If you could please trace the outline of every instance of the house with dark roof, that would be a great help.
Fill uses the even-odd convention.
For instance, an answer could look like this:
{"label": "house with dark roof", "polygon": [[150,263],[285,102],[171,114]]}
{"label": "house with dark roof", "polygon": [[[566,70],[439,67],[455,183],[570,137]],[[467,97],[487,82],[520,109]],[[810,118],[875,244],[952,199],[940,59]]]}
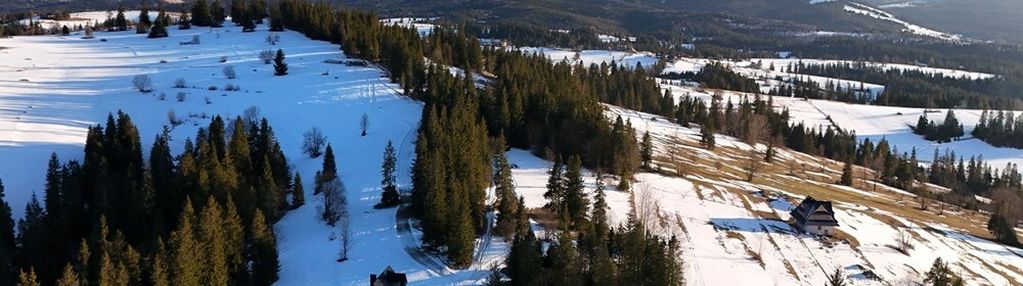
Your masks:
{"label": "house with dark roof", "polygon": [[407,286],[407,279],[406,274],[402,273],[395,272],[392,267],[388,265],[383,272],[378,275],[374,274],[370,274],[370,286]]}
{"label": "house with dark roof", "polygon": [[805,232],[820,235],[831,235],[835,232],[833,228],[839,226],[838,222],[835,218],[835,214],[830,201],[820,201],[808,196],[794,209],[789,213],[795,221],[796,226]]}

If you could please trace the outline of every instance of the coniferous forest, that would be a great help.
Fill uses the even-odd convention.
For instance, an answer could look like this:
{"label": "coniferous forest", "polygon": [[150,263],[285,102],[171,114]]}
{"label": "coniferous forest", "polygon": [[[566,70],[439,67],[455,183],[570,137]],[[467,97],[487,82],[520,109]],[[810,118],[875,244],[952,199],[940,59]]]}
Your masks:
{"label": "coniferous forest", "polygon": [[287,208],[283,201],[291,185],[290,172],[268,121],[248,122],[240,118],[227,122],[219,117],[214,118],[207,128],[201,128],[194,138],[185,139],[185,152],[175,155],[170,152],[168,132],[157,134],[148,157],[143,155],[138,130],[128,114],[119,112],[109,116],[104,126],[97,125],[89,129],[83,161],[62,161],[54,155],[49,160],[43,194],[33,195],[17,225],[16,237],[12,224],[1,222],[10,220],[10,208],[5,205],[0,210],[0,240],[3,244],[0,261],[5,266],[0,281],[6,286],[18,276],[22,285],[148,285],[271,285],[277,278],[278,265],[275,236],[271,228]]}

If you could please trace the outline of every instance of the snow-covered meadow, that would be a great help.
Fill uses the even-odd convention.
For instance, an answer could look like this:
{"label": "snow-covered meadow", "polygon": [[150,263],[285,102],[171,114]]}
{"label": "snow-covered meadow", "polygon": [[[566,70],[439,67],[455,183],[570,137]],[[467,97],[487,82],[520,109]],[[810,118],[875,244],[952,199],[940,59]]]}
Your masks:
{"label": "snow-covered meadow", "polygon": [[[290,212],[275,226],[281,262],[281,285],[355,285],[368,283],[368,276],[391,264],[396,271],[408,273],[412,283],[428,285],[473,284],[485,278],[494,262],[503,258],[506,247],[498,238],[483,244],[475,266],[467,270],[436,269],[414,259],[407,251],[419,240],[397,233],[395,209],[372,209],[379,199],[380,169],[385,143],[391,139],[398,150],[399,181],[404,189],[408,187],[415,134],[423,105],[398,94],[397,86],[388,82],[380,69],[327,63],[323,60],[344,58],[337,45],[311,40],[295,32],[282,32],[277,46],[266,43],[267,29],[262,26],[253,33],[242,33],[239,28],[177,30],[172,27],[169,38],[153,39],[130,32],[96,33],[96,39],[85,40],[79,35],[18,37],[0,40],[0,134],[0,175],[16,217],[23,216],[23,208],[33,191],[41,196],[47,157],[53,151],[63,160],[81,160],[88,126],[104,122],[108,113],[125,110],[139,128],[145,155],[156,136],[169,121],[171,111],[183,123],[172,129],[172,151],[182,152],[184,139],[210,123],[210,116],[221,115],[232,119],[254,106],[268,118],[293,168],[306,178],[313,178],[322,160],[309,158],[301,153],[302,133],[314,127],[321,128],[336,152],[340,176],[346,186],[356,243],[349,262],[337,263],[339,243],[329,239],[335,230],[317,220],[318,198],[307,192],[307,205]],[[273,75],[273,67],[258,60],[259,51],[283,49],[290,72],[281,78]],[[141,93],[131,87],[132,77],[147,74],[153,81],[153,92]],[[369,119],[369,135],[360,137],[359,120],[365,113]],[[227,80],[221,70],[233,65],[238,78]],[[200,45],[178,45],[199,35]],[[186,88],[173,88],[177,79],[185,79]],[[225,91],[227,83],[240,87],[240,91]],[[307,179],[305,189],[312,190],[312,180]],[[185,94],[183,102],[177,101],[177,93]]]}

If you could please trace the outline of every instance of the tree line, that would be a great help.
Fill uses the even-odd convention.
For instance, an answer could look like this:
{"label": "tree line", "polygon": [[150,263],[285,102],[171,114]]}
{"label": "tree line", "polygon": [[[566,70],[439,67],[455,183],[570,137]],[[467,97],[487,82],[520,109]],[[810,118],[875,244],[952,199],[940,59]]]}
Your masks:
{"label": "tree line", "polygon": [[0,262],[7,266],[0,273],[0,284],[43,285],[215,285],[239,284],[270,285],[277,279],[278,264],[275,237],[271,227],[286,209],[282,202],[291,188],[291,179],[285,158],[267,121],[252,122],[237,118],[228,125],[219,117],[214,118],[207,128],[201,128],[194,139],[185,139],[183,154],[171,155],[169,144],[171,139],[167,130],[156,136],[147,161],[143,157],[137,128],[127,114],[119,112],[108,117],[105,127],[98,125],[89,128],[84,151],[84,160],[61,162],[55,154],[49,159],[42,202],[34,194],[26,207],[26,214],[18,221],[16,237],[6,203],[0,210]]}
{"label": "tree line", "polygon": [[1016,117],[1012,111],[1006,111],[1000,110],[996,112],[992,111],[984,110],[975,128],[972,132],[973,136],[990,144],[999,147],[1023,148],[1023,116]]}
{"label": "tree line", "polygon": [[935,141],[939,143],[946,143],[956,139],[956,140],[964,135],[963,127],[955,116],[955,114],[952,110],[948,110],[943,122],[939,124],[932,120],[928,120],[926,111],[919,117],[918,122],[915,127],[912,128],[914,133],[919,135],[923,135],[926,140]]}

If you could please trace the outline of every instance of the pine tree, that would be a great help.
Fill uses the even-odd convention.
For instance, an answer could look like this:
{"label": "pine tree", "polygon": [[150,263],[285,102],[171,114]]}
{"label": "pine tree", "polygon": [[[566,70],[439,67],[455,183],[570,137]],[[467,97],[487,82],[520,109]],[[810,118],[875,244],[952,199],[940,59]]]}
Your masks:
{"label": "pine tree", "polygon": [[550,209],[554,213],[559,215],[562,213],[564,206],[563,198],[565,197],[564,192],[564,171],[560,156],[556,157],[552,166],[548,173],[547,190],[544,194],[544,198],[548,200],[546,207]]}
{"label": "pine tree", "polygon": [[16,281],[14,272],[15,266],[15,257],[16,243],[14,229],[14,223],[11,209],[5,198],[5,191],[2,180],[0,178],[0,285],[12,285]]}
{"label": "pine tree", "polygon": [[[524,214],[526,212],[520,212],[519,226],[513,242],[507,259],[505,272],[510,279],[510,285],[521,286],[534,286],[543,285],[540,278],[543,271],[542,266],[543,257],[540,245],[533,234],[529,229],[528,221]],[[519,206],[523,206],[520,199]]]}
{"label": "pine tree", "polygon": [[45,177],[46,183],[44,194],[44,202],[47,216],[52,218],[60,216],[64,206],[61,198],[62,174],[60,173],[61,165],[57,156],[56,153],[51,153]]}
{"label": "pine tree", "polygon": [[191,24],[202,27],[209,26],[211,25],[211,17],[209,4],[204,0],[197,0],[193,5],[191,12]]}
{"label": "pine tree", "polygon": [[827,286],[846,286],[847,284],[847,280],[844,273],[843,274],[842,268],[836,268],[835,272],[833,274],[829,275],[828,276],[828,282]]}
{"label": "pine tree", "polygon": [[222,27],[227,15],[223,5],[220,0],[214,0],[210,5],[209,11],[210,15],[210,26],[215,27]]}
{"label": "pine tree", "polygon": [[322,182],[331,181],[337,178],[337,171],[334,153],[331,144],[328,143],[324,153],[322,166],[320,176],[316,179]]}
{"label": "pine tree", "polygon": [[513,183],[511,168],[505,152],[504,139],[503,133],[501,133],[496,141],[498,146],[496,149],[497,153],[493,156],[494,174],[493,182],[497,199],[497,210],[498,214],[495,232],[499,235],[503,236],[510,240],[514,238],[515,234],[515,229],[518,224],[517,219],[519,215],[518,212],[523,211],[518,208],[518,202]]}
{"label": "pine tree", "polygon": [[118,12],[115,19],[114,24],[114,25],[118,31],[126,31],[127,29],[127,19],[126,19],[124,14],[125,10],[124,10],[123,6],[118,8]]}
{"label": "pine tree", "polygon": [[565,173],[564,184],[563,190],[564,194],[563,200],[565,216],[569,219],[569,229],[578,229],[580,224],[584,222],[588,211],[589,201],[586,197],[582,176],[582,166],[581,159],[577,156],[572,155],[569,159],[568,167]]}
{"label": "pine tree", "polygon": [[65,266],[61,277],[57,280],[56,285],[59,286],[79,286],[80,282],[77,274],[70,263]]}
{"label": "pine tree", "polygon": [[178,27],[179,30],[188,30],[190,29],[192,24],[192,20],[189,14],[189,12],[181,12],[181,15],[179,16]]}
{"label": "pine tree", "polygon": [[644,133],[642,138],[640,154],[641,154],[641,160],[644,168],[651,169],[652,158],[653,154],[651,138],[649,131]]}
{"label": "pine tree", "polygon": [[171,284],[187,286],[196,285],[202,285],[203,281],[203,267],[200,261],[197,261],[195,255],[203,252],[202,248],[196,240],[196,236],[193,226],[195,218],[191,202],[186,199],[184,206],[179,217],[178,229],[171,234],[171,242],[172,248],[171,253],[172,259],[170,267],[171,271]]}
{"label": "pine tree", "polygon": [[39,280],[34,270],[30,268],[28,272],[26,272],[23,270],[20,272],[18,281],[19,281],[17,285],[22,286],[40,286]]}
{"label": "pine tree", "polygon": [[145,4],[146,3],[143,3],[143,7],[141,7],[138,18],[138,23],[140,24],[147,29],[153,24],[149,16],[149,11]]}
{"label": "pine tree", "polygon": [[304,205],[304,188],[303,183],[301,179],[300,173],[296,171],[295,173],[292,191],[292,197],[291,208],[295,209]]}
{"label": "pine tree", "polygon": [[583,280],[581,276],[580,258],[574,244],[569,238],[567,233],[563,233],[558,236],[558,243],[552,245],[547,251],[547,256],[544,262],[544,275],[549,285],[582,285]]}
{"label": "pine tree", "polygon": [[282,50],[278,49],[275,56],[273,65],[275,72],[275,76],[282,76],[288,74],[288,67],[285,61],[285,56]]}
{"label": "pine tree", "polygon": [[222,219],[223,223],[222,229],[224,236],[226,257],[228,264],[228,268],[234,281],[245,281],[247,273],[245,253],[245,231],[242,220],[232,196],[228,196],[227,200],[224,203],[225,206]]}
{"label": "pine tree", "polygon": [[700,133],[701,137],[700,144],[709,150],[714,150],[715,146],[715,138],[714,131],[715,127],[712,117],[708,117],[702,125],[701,123]]}
{"label": "pine tree", "polygon": [[850,158],[846,160],[843,168],[843,172],[841,176],[840,183],[846,186],[852,186],[854,182],[854,178],[852,162],[852,156],[849,156]]}
{"label": "pine tree", "polygon": [[382,189],[381,200],[379,204],[380,207],[390,207],[398,205],[400,202],[400,196],[397,190],[396,183],[396,178],[395,174],[396,170],[396,152],[394,148],[393,143],[389,140],[385,148],[382,166],[382,179],[381,183]]}
{"label": "pine tree", "polygon": [[224,234],[222,230],[222,215],[219,204],[212,198],[208,200],[199,217],[199,229],[198,241],[202,241],[202,264],[204,267],[202,273],[202,284],[207,285],[226,285],[228,282],[228,270],[225,240]]}
{"label": "pine tree", "polygon": [[148,282],[153,286],[170,286],[169,268],[165,257],[166,253],[165,247],[162,239],[158,238],[156,244],[157,246],[151,255],[150,261]]}
{"label": "pine tree", "polygon": [[253,217],[251,225],[249,229],[251,236],[249,240],[252,248],[251,252],[252,262],[252,279],[253,285],[262,286],[270,286],[278,279],[279,263],[274,235],[267,223],[264,215],[258,210]]}
{"label": "pine tree", "polygon": [[[160,38],[167,37],[168,35],[165,22],[161,20],[155,22],[149,33],[148,38]],[[158,18],[166,17],[162,12]]]}

